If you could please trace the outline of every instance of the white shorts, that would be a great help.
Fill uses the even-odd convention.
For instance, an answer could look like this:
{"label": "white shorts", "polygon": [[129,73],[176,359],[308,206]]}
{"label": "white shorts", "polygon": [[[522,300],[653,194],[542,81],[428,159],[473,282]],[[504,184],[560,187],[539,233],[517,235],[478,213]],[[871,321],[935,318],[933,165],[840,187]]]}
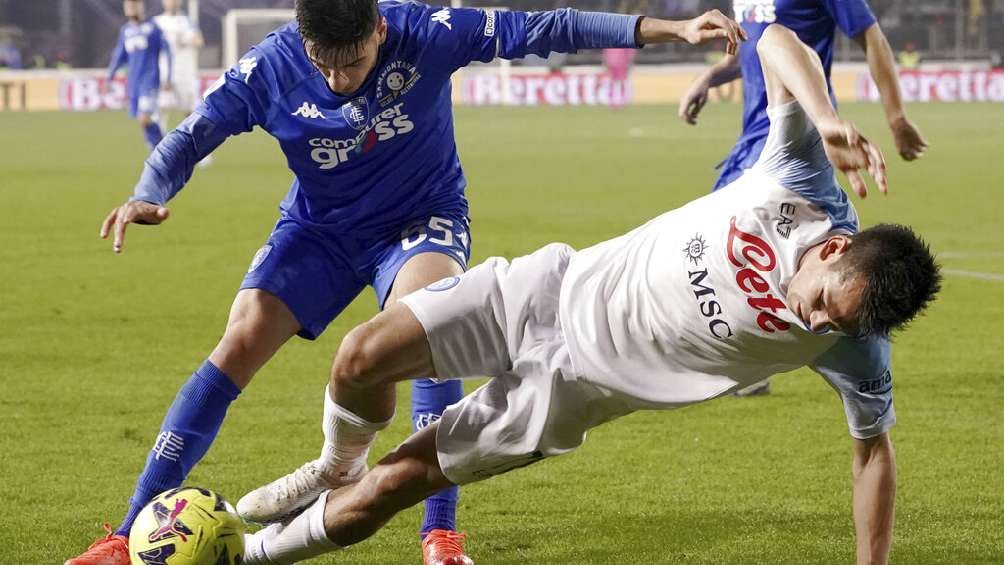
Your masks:
{"label": "white shorts", "polygon": [[558,299],[563,275],[574,250],[563,244],[551,244],[528,256],[515,259],[511,264],[503,258],[491,258],[461,276],[445,279],[401,299],[422,323],[428,337],[438,379],[491,376],[490,381],[443,412],[436,438],[439,463],[446,477],[458,485],[473,482],[576,449],[585,438],[586,430],[631,411],[627,403],[594,384],[578,379],[573,372],[558,317]]}

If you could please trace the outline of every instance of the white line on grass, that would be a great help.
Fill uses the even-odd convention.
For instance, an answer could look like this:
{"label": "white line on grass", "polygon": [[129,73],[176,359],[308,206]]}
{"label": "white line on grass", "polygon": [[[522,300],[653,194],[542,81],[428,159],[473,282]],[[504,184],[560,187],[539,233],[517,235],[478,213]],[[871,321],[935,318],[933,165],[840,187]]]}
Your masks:
{"label": "white line on grass", "polygon": [[1004,282],[1004,274],[954,269],[942,269],[943,273],[951,275],[966,277],[984,280],[1000,282]]}

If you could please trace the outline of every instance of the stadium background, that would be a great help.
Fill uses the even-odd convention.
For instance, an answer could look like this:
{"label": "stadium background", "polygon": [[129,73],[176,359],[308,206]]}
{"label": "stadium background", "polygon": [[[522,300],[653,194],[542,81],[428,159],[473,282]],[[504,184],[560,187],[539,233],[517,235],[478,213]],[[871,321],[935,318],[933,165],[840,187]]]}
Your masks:
{"label": "stadium background", "polygon": [[[272,140],[259,132],[229,141],[172,205],[173,219],[160,228],[131,228],[126,253],[118,258],[96,236],[99,220],[128,194],[146,156],[135,125],[120,110],[120,97],[96,95],[121,19],[118,0],[0,0],[0,58],[19,69],[0,69],[0,423],[0,563],[53,563],[78,552],[99,533],[99,523],[118,519],[164,411],[178,387],[219,337],[236,284],[273,222],[290,177]],[[1004,563],[1004,437],[1002,380],[1004,317],[1004,170],[999,163],[1004,134],[1004,81],[998,68],[1004,45],[1004,0],[871,1],[895,52],[913,42],[923,59],[918,68],[900,70],[909,112],[932,144],[928,156],[910,165],[897,159],[857,46],[840,37],[833,79],[843,112],[879,141],[890,161],[891,195],[855,201],[865,224],[892,220],[910,224],[928,238],[947,271],[944,292],[927,316],[898,338],[895,353],[899,487],[893,563]],[[725,400],[675,412],[637,414],[595,431],[580,452],[464,490],[459,517],[477,563],[603,563],[630,560],[658,563],[845,563],[853,561],[853,527],[850,514],[850,447],[837,399],[818,376],[800,371],[778,378],[772,396],[745,401]],[[607,109],[600,55],[586,52],[563,59],[486,66],[461,73],[456,88],[458,142],[471,187],[475,263],[491,255],[518,256],[556,239],[581,247],[624,232],[654,215],[705,193],[739,129],[738,85],[720,88],[695,129],[677,120],[674,101],[715,51],[672,45],[640,52],[629,88],[634,102],[621,110]],[[374,298],[365,292],[316,344],[294,340],[266,367],[232,410],[219,439],[190,480],[234,497],[312,457],[320,443],[318,399],[330,358],[343,334],[374,312]],[[322,563],[413,563],[418,557],[413,510],[359,547]],[[207,45],[200,58],[207,82],[223,67],[223,20],[230,9],[288,9],[292,2],[200,0],[198,14]],[[574,7],[684,17],[726,2],[575,2]],[[383,453],[406,434],[407,387],[403,387],[399,417],[373,452]],[[516,9],[544,9],[571,4],[490,1]],[[500,94],[497,78],[505,72],[518,90]],[[570,100],[568,82],[596,89]]]}

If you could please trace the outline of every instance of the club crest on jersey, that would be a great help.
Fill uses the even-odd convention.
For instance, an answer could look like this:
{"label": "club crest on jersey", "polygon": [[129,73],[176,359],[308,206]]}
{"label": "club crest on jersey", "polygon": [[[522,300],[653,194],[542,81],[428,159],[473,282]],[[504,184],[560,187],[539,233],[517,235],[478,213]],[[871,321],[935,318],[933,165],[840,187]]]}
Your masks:
{"label": "club crest on jersey", "polygon": [[706,242],[700,234],[695,234],[694,236],[683,250],[686,257],[696,266],[701,259],[703,258],[708,247]]}
{"label": "club crest on jersey", "polygon": [[357,97],[344,104],[341,109],[342,114],[346,122],[352,127],[357,130],[363,129],[366,125],[369,119],[369,105],[365,97]]}
{"label": "club crest on jersey", "polygon": [[448,290],[458,285],[461,277],[455,276],[442,279],[425,287],[425,290],[433,292],[439,292]]}
{"label": "club crest on jersey", "polygon": [[272,249],[272,245],[265,245],[258,250],[254,256],[248,270],[249,273],[253,271],[259,267],[264,261],[267,257]]}
{"label": "club crest on jersey", "polygon": [[398,59],[386,66],[381,72],[378,78],[376,96],[381,106],[385,106],[410,91],[421,77],[414,65]]}

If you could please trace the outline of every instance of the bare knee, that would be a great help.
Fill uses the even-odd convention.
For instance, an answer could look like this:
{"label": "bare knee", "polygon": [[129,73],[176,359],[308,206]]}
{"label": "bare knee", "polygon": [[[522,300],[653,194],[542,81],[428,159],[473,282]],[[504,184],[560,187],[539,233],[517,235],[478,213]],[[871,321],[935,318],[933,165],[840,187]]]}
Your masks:
{"label": "bare knee", "polygon": [[152,117],[146,114],[140,114],[138,117],[138,121],[143,128],[148,127],[152,122]]}
{"label": "bare knee", "polygon": [[246,386],[253,376],[299,328],[297,321],[285,305],[274,296],[263,293],[250,293],[242,291],[231,310],[224,335],[209,358],[241,387]]}
{"label": "bare knee", "polygon": [[381,376],[377,370],[380,359],[380,335],[372,322],[368,322],[355,328],[346,335],[340,345],[332,365],[331,380],[336,387],[353,388],[363,388],[377,384],[381,381]]}

